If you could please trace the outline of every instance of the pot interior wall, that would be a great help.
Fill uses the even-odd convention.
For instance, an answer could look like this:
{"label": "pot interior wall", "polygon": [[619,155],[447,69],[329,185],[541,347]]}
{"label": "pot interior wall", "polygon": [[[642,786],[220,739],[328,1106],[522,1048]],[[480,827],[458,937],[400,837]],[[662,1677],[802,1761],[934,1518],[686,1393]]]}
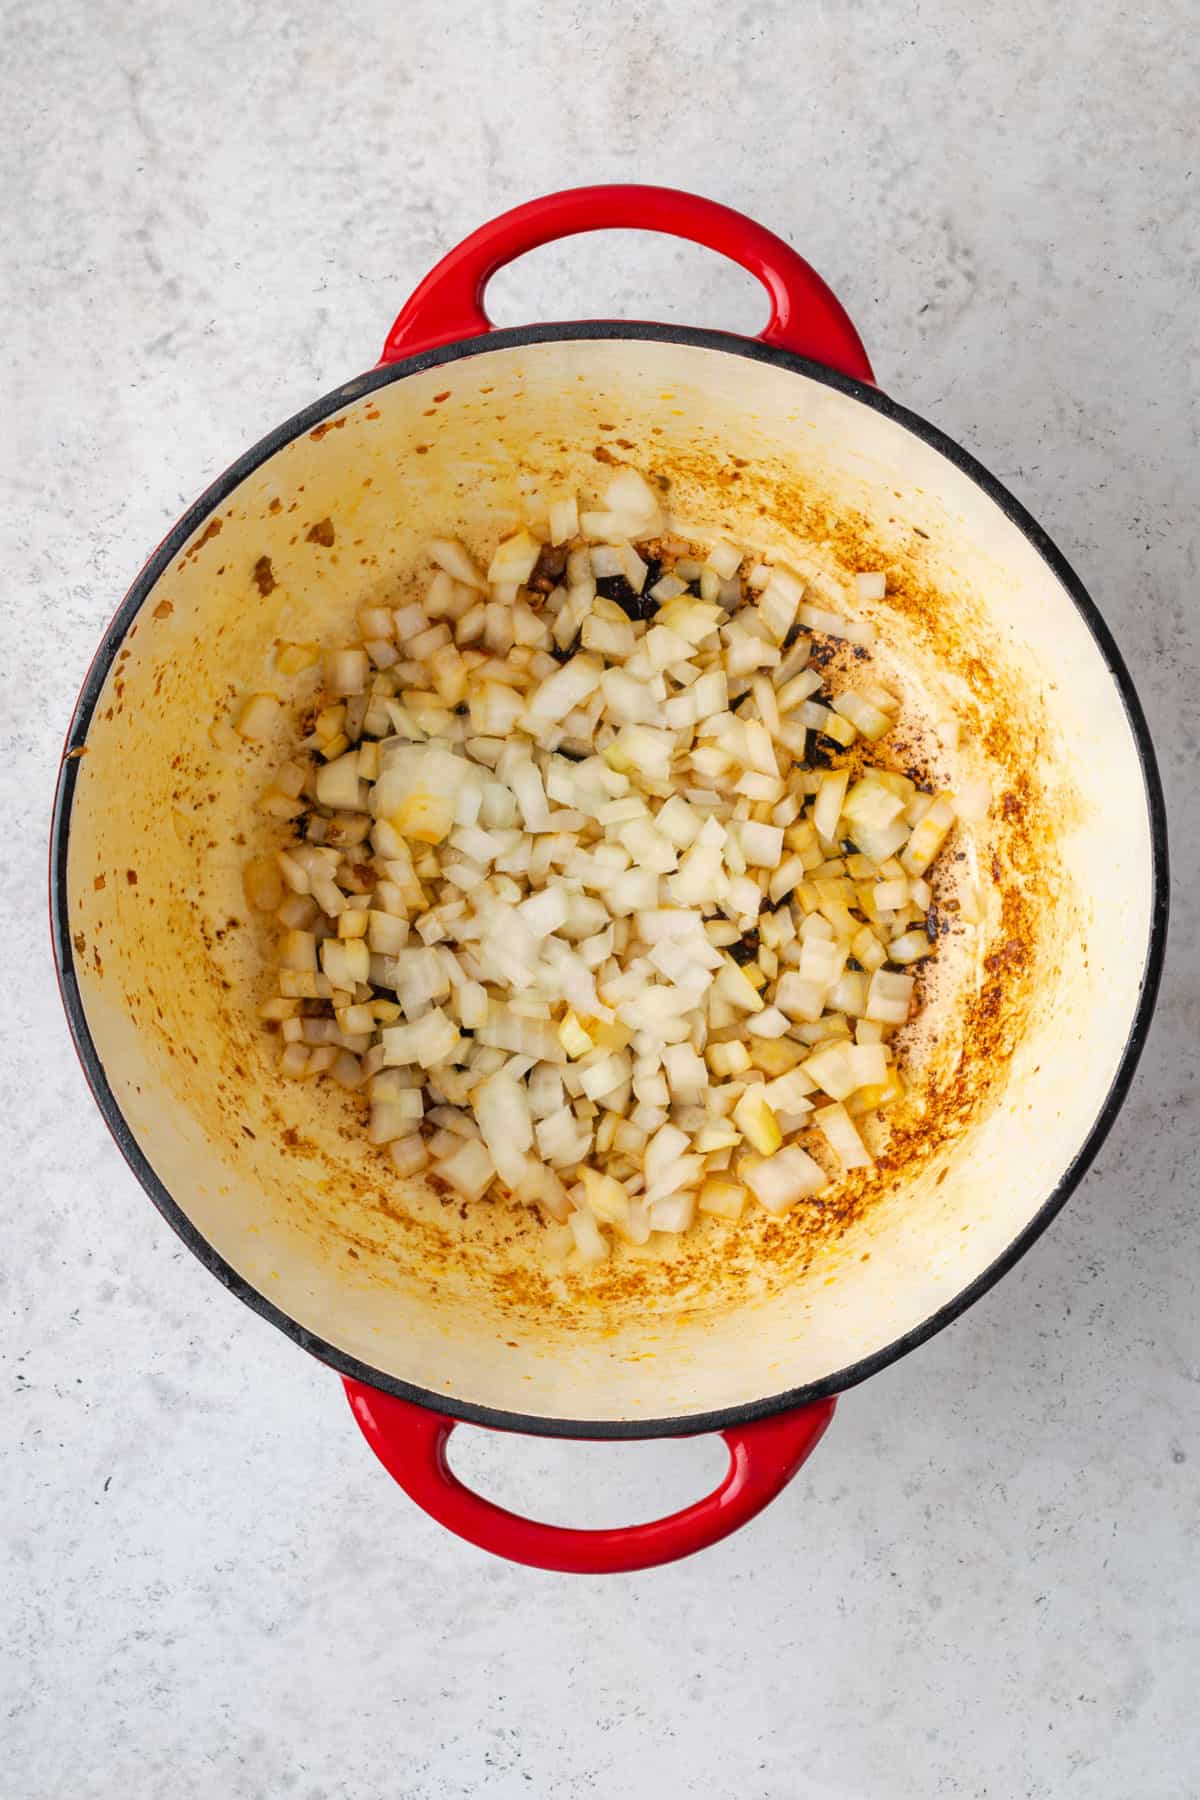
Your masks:
{"label": "pot interior wall", "polygon": [[[96,1053],[142,1154],[198,1233],[226,1263],[311,1334],[382,1373],[457,1400],[551,1418],[677,1419],[813,1384],[881,1350],[946,1305],[995,1260],[1041,1208],[1083,1143],[1110,1087],[1135,1009],[1152,906],[1149,825],[1139,758],[1113,681],[1075,606],[1027,539],[965,473],[902,424],[813,379],[700,344],[619,338],[494,347],[367,391],[354,383],[328,420],[271,454],[217,505],[150,591],[103,687],[79,764],[69,849],[69,913],[78,978]],[[874,1175],[841,1183],[827,1203],[777,1222],[756,1211],[735,1228],[709,1222],[662,1258],[622,1253],[595,1275],[544,1260],[536,1217],[501,1205],[452,1206],[420,1180],[401,1182],[364,1139],[357,1102],[329,1088],[281,1082],[255,1006],[269,991],[269,934],[244,904],[239,870],[248,853],[280,840],[254,803],[284,745],[230,747],[220,725],[249,690],[305,698],[313,678],[280,679],[273,658],[279,640],[346,641],[358,604],[420,592],[425,538],[451,532],[478,546],[537,510],[534,491],[551,481],[598,493],[610,473],[595,450],[665,476],[676,512],[751,545],[781,550],[836,588],[839,567],[886,567],[890,597],[877,608],[881,661],[903,685],[905,747],[943,780],[986,767],[997,789],[995,818],[950,872],[979,893],[983,923],[947,936],[910,1051],[913,1094]],[[949,710],[965,721],[963,749],[950,755],[931,728]]]}

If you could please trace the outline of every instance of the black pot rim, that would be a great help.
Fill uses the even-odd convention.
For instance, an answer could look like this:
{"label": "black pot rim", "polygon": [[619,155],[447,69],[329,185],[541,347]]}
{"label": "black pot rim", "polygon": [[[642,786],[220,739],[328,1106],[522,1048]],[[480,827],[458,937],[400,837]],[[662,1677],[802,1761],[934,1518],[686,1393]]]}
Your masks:
{"label": "black pot rim", "polygon": [[[617,1440],[692,1435],[717,1431],[847,1391],[940,1333],[994,1286],[1041,1236],[1078,1185],[1116,1119],[1146,1041],[1163,964],[1168,916],[1168,855],[1164,798],[1149,729],[1132,681],[1111,633],[1078,576],[1035,520],[1007,489],[954,440],[874,387],[787,351],[733,334],[646,323],[602,320],[520,327],[444,345],[370,371],[334,389],[273,430],[230,465],[187,510],[137,576],[101,640],[76,704],[57,781],[50,842],[50,899],[53,952],[66,1015],[85,1077],[117,1146],[159,1212],[196,1257],[233,1294],[314,1356],[344,1376],[464,1422],[547,1437]],[[300,1325],[231,1267],[205,1239],[159,1179],[122,1114],[91,1035],[77,980],[68,917],[67,875],[69,831],[81,749],[114,658],[152,588],[207,517],[251,473],[291,441],[362,396],[420,371],[506,348],[574,340],[666,341],[737,355],[801,375],[841,392],[914,433],[970,478],[1020,531],[1073,600],[1119,691],[1140,759],[1151,829],[1152,889],[1151,922],[1137,1007],[1112,1084],[1084,1142],[1043,1205],[999,1256],[951,1301],[887,1346],[817,1382],[719,1410],[662,1419],[564,1419],[536,1416],[455,1399],[406,1383],[340,1350]]]}

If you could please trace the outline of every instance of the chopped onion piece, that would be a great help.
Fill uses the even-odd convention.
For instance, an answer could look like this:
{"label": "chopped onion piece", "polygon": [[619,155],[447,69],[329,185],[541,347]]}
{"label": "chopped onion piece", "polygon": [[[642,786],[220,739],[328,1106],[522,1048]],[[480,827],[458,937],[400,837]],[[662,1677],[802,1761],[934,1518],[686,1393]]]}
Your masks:
{"label": "chopped onion piece", "polygon": [[723,579],[729,579],[735,575],[741,563],[741,552],[726,540],[720,539],[710,548],[707,559],[708,565]]}
{"label": "chopped onion piece", "polygon": [[809,629],[855,643],[865,645],[874,641],[874,628],[865,620],[851,620],[831,611],[808,604],[802,604],[799,609],[799,620]]}
{"label": "chopped onion piece", "polygon": [[524,1176],[525,1154],[533,1143],[533,1127],[527,1089],[509,1074],[498,1072],[479,1084],[473,1094],[475,1116],[497,1173],[510,1188],[518,1186]]}
{"label": "chopped onion piece", "polygon": [[843,1042],[835,1041],[820,1047],[803,1065],[804,1073],[836,1101],[845,1099],[859,1084],[852,1059],[855,1047]]}
{"label": "chopped onion piece", "polygon": [[730,959],[725,959],[716,980],[716,987],[724,999],[739,1012],[758,1013],[764,1009],[764,1002],[742,968]]}
{"label": "chopped onion piece", "polygon": [[581,1077],[583,1092],[590,1100],[598,1100],[610,1093],[627,1077],[627,1067],[620,1055],[613,1053],[583,1067]]}
{"label": "chopped onion piece", "polygon": [[671,1092],[676,1101],[701,1100],[708,1087],[708,1073],[705,1064],[690,1044],[671,1044],[664,1051],[663,1062]]}
{"label": "chopped onion piece", "polygon": [[480,1140],[460,1140],[456,1149],[438,1163],[437,1175],[448,1182],[467,1200],[479,1200],[493,1181],[496,1172],[486,1146]]}
{"label": "chopped onion piece", "polygon": [[597,1264],[606,1260],[609,1254],[609,1243],[600,1230],[593,1213],[585,1210],[573,1210],[567,1220],[578,1255],[585,1264]]}
{"label": "chopped onion piece", "polygon": [[362,694],[366,686],[369,674],[369,664],[365,651],[355,648],[340,648],[325,652],[323,659],[323,669],[326,685],[332,693],[345,696],[354,696]]}
{"label": "chopped onion piece", "polygon": [[908,874],[916,876],[923,875],[940,850],[954,822],[955,812],[950,796],[938,795],[922,816],[900,858],[901,864]]}
{"label": "chopped onion piece", "polygon": [[484,577],[461,544],[454,540],[436,538],[427,545],[428,553],[437,566],[445,571],[453,578],[478,591],[486,591],[487,583]]}
{"label": "chopped onion piece", "polygon": [[746,821],[739,826],[738,835],[742,850],[748,867],[772,870],[777,868],[781,859],[783,843],[783,830],[776,826]]}
{"label": "chopped onion piece", "polygon": [[843,1105],[835,1104],[815,1110],[811,1118],[847,1170],[873,1166],[873,1160],[864,1143],[854,1122]]}
{"label": "chopped onion piece", "polygon": [[866,1018],[883,1024],[902,1025],[907,1023],[915,984],[914,978],[879,968],[872,975],[868,993]]}
{"label": "chopped onion piece", "polygon": [[687,583],[676,572],[662,577],[650,590],[650,595],[661,606],[687,592]]}
{"label": "chopped onion piece", "polygon": [[743,1163],[741,1172],[746,1184],[759,1202],[769,1211],[781,1215],[798,1201],[816,1194],[828,1185],[827,1177],[817,1162],[797,1145],[789,1145],[768,1157],[749,1159]]}
{"label": "chopped onion piece", "polygon": [[590,696],[599,685],[604,673],[603,663],[597,658],[578,654],[545,680],[534,695],[527,709],[527,725],[535,734],[548,725],[557,724]]}
{"label": "chopped onion piece", "polygon": [[848,825],[876,828],[888,826],[904,811],[904,799],[877,779],[872,772],[868,772],[851,787],[842,806]]}
{"label": "chopped onion piece", "polygon": [[830,771],[821,778],[821,784],[813,811],[813,821],[820,836],[830,842],[836,838],[837,828],[848,786],[848,770],[842,769]]}
{"label": "chopped onion piece", "polygon": [[933,945],[924,929],[915,929],[904,933],[890,942],[887,954],[891,960],[904,965],[911,964],[932,954]]}
{"label": "chopped onion piece", "polygon": [[798,608],[805,611],[801,606],[805,584],[796,574],[782,565],[778,565],[772,571],[770,578],[759,598],[759,615],[771,638],[777,643],[782,643],[796,618]]}
{"label": "chopped onion piece", "polygon": [[448,749],[433,743],[418,745],[397,744],[384,747],[379,778],[372,791],[371,804],[376,816],[387,820],[399,835],[427,844],[440,844],[449,834],[455,821],[455,807],[460,791],[471,778],[471,764]]}
{"label": "chopped onion piece", "polygon": [[487,576],[488,583],[513,583],[519,586],[527,581],[532,574],[540,552],[540,546],[527,530],[522,528],[501,540],[488,567]]}
{"label": "chopped onion piece", "polygon": [[694,809],[680,795],[673,795],[662,806],[655,818],[655,825],[658,831],[679,849],[686,849],[697,837],[701,828],[701,820]]}
{"label": "chopped onion piece", "polygon": [[765,1156],[771,1156],[782,1145],[782,1134],[775,1116],[763,1093],[760,1085],[746,1090],[733,1109],[732,1119],[752,1148]]}
{"label": "chopped onion piece", "polygon": [[642,593],[647,572],[647,566],[630,544],[625,544],[620,547],[620,571],[636,595]]}
{"label": "chopped onion piece", "polygon": [[712,1176],[705,1180],[699,1192],[698,1199],[699,1211],[734,1222],[740,1218],[745,1206],[746,1190],[742,1183],[723,1176]]}
{"label": "chopped onion piece", "polygon": [[628,1220],[630,1209],[629,1194],[619,1181],[592,1168],[584,1166],[580,1171],[586,1204],[597,1219],[606,1224],[620,1224]]}
{"label": "chopped onion piece", "polygon": [[776,1006],[770,1006],[748,1020],[747,1030],[751,1037],[767,1039],[782,1037],[789,1032],[790,1022],[786,1015]]}
{"label": "chopped onion piece", "polygon": [[682,1233],[689,1230],[694,1221],[697,1203],[696,1193],[689,1191],[682,1191],[653,1201],[649,1207],[649,1219],[652,1230],[670,1233]]}
{"label": "chopped onion piece", "polygon": [[622,468],[609,482],[605,495],[606,504],[615,513],[628,515],[635,535],[652,535],[660,520],[658,499],[654,491],[638,471],[631,468]]}
{"label": "chopped onion piece", "polygon": [[851,723],[861,735],[871,741],[876,741],[881,738],[891,729],[894,722],[890,716],[860,694],[849,690],[833,699],[833,710]]}
{"label": "chopped onion piece", "polygon": [[388,1143],[388,1152],[396,1172],[402,1176],[408,1176],[416,1173],[427,1165],[429,1159],[427,1147],[419,1135],[403,1136]]}
{"label": "chopped onion piece", "polygon": [[550,542],[556,546],[566,543],[579,534],[579,514],[576,496],[572,493],[562,493],[552,499],[549,509]]}
{"label": "chopped onion piece", "polygon": [[663,1125],[647,1145],[644,1160],[644,1167],[647,1184],[652,1186],[661,1180],[663,1172],[687,1150],[688,1140],[686,1134],[673,1125]]}
{"label": "chopped onion piece", "polygon": [[369,979],[370,957],[367,943],[361,939],[343,940],[330,938],[323,941],[320,952],[322,971],[336,987],[351,989],[359,982],[365,982]]}
{"label": "chopped onion piece", "polygon": [[235,729],[244,738],[251,741],[263,741],[271,736],[281,715],[281,704],[275,695],[268,693],[257,693],[249,697],[239,715]]}
{"label": "chopped onion piece", "polygon": [[810,1109],[809,1094],[814,1091],[816,1085],[803,1067],[796,1067],[776,1077],[764,1085],[764,1094],[775,1113],[799,1114]]}
{"label": "chopped onion piece", "polygon": [[360,807],[359,756],[358,750],[353,750],[318,768],[315,781],[317,801],[324,806],[356,810]]}

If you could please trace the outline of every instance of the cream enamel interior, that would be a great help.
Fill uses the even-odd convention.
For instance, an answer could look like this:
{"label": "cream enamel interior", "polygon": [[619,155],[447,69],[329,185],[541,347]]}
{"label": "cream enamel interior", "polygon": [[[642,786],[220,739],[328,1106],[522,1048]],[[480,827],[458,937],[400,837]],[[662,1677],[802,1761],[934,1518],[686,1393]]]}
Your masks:
{"label": "cream enamel interior", "polygon": [[[888,1346],[950,1302],[1001,1254],[1042,1206],[1083,1144],[1113,1080],[1136,1008],[1152,908],[1150,828],[1139,755],[1114,681],[1072,600],[1021,532],[968,476],[903,425],[804,375],[696,344],[619,337],[493,347],[348,399],[329,429],[302,433],[247,476],[155,584],[109,676],[80,758],[69,844],[69,917],[87,1022],[108,1080],[146,1160],[200,1234],[234,1270],[307,1331],[381,1373],[453,1400],[551,1419],[683,1419],[816,1383]],[[877,608],[883,654],[904,672],[915,724],[953,706],[971,725],[963,759],[978,756],[1003,793],[1025,773],[1023,835],[973,846],[983,890],[997,849],[1007,884],[1024,892],[1026,935],[1011,977],[1013,1030],[984,1049],[990,1076],[954,1113],[929,1112],[923,1154],[879,1180],[854,1215],[791,1254],[788,1221],[711,1227],[668,1262],[623,1261],[597,1282],[543,1265],[534,1218],[485,1204],[464,1218],[421,1183],[401,1184],[363,1137],[351,1104],[338,1093],[280,1083],[253,1007],[266,992],[267,933],[248,918],[239,880],[243,857],[278,829],[253,811],[275,748],[215,744],[210,731],[248,690],[303,691],[274,672],[276,640],[347,641],[363,601],[417,590],[423,540],[436,531],[481,544],[526,516],[531,492],[555,478],[598,492],[608,472],[592,456],[598,442],[644,469],[665,471],[677,511],[750,544],[812,554],[812,521],[827,525],[818,558],[836,570],[846,520],[889,570],[904,570],[903,596]],[[1010,918],[992,893],[979,936],[948,951],[913,1058],[945,1091],[975,1056],[971,1007],[1009,981]],[[328,517],[336,540],[324,548],[306,534]],[[262,595],[254,569],[267,556],[276,586]]]}

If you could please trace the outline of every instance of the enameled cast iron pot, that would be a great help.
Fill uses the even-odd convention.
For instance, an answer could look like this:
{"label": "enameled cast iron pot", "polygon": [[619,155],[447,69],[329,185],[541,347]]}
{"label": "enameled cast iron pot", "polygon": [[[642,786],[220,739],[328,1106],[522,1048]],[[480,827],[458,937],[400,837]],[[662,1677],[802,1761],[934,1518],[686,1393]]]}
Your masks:
{"label": "enameled cast iron pot", "polygon": [[[465,240],[420,286],[390,331],[381,362],[261,439],[188,510],[137,578],[105,635],[75,708],[58,785],[52,844],[53,942],[69,1024],[96,1100],[131,1167],[172,1227],[225,1286],[344,1376],[356,1419],[386,1468],[431,1515],[480,1546],[543,1568],[588,1571],[640,1568],[689,1553],[735,1529],[781,1490],[823,1433],[839,1394],[946,1326],[1014,1264],[1064,1203],[1111,1125],[1130,1081],[1152,1008],[1165,934],[1166,852],[1161,794],[1144,716],[1111,637],[1079,581],[1025,510],[957,444],[877,391],[858,334],[818,275],[776,236],[721,205],[665,189],[614,186],[558,194],[518,208]],[[875,610],[879,663],[905,693],[904,752],[940,782],[988,774],[996,803],[951,870],[960,907],[941,946],[909,1053],[912,1088],[880,1165],[781,1222],[756,1212],[735,1227],[709,1223],[661,1258],[616,1258],[594,1275],[545,1262],[536,1217],[501,1205],[449,1210],[420,1177],[402,1184],[365,1142],[352,1100],[323,1086],[280,1082],[269,1037],[254,1017],[270,946],[241,896],[243,859],[271,835],[254,802],[283,746],[233,741],[226,722],[241,694],[278,685],[278,640],[345,641],[357,606],[413,587],[430,534],[457,534],[480,547],[527,515],[537,489],[558,482],[597,492],[614,457],[666,477],[674,515],[799,563],[819,587],[851,568],[886,568],[890,591]],[[492,331],[482,304],[488,278],[512,257],[561,236],[613,226],[665,231],[726,253],[764,282],[773,312],[760,338],[607,320]],[[614,1439],[721,1431],[732,1459],[719,1490],[672,1518],[623,1530],[578,1532],[520,1519],[465,1489],[447,1468],[445,1443],[457,1419],[528,1433]]]}

